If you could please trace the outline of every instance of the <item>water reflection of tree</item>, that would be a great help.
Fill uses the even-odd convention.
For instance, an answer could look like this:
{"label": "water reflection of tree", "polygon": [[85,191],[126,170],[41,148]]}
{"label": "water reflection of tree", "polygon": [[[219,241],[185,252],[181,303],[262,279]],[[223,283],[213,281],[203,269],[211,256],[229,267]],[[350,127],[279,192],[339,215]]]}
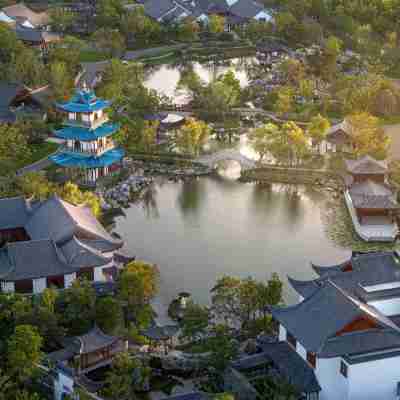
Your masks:
{"label": "water reflection of tree", "polygon": [[325,201],[327,197],[325,193],[321,189],[313,187],[312,185],[308,185],[304,186],[304,193],[307,198],[314,204],[320,204]]}
{"label": "water reflection of tree", "polygon": [[157,191],[158,193],[157,187],[155,183],[152,183],[146,188],[142,194],[141,200],[141,204],[147,218],[159,218],[159,211],[157,201]]}
{"label": "water reflection of tree", "polygon": [[200,179],[196,179],[188,181],[182,183],[180,192],[177,199],[178,204],[183,214],[186,215],[192,214],[193,215],[197,214],[204,199],[205,195],[205,191],[204,182]]}
{"label": "water reflection of tree", "polygon": [[251,206],[252,204],[253,209],[257,214],[260,218],[262,216],[263,218],[275,213],[276,210],[280,202],[280,198],[279,194],[275,192],[272,184],[253,184],[252,201]]}
{"label": "water reflection of tree", "polygon": [[286,209],[284,213],[290,225],[297,225],[304,216],[304,211],[302,203],[302,196],[301,192],[302,188],[297,185],[280,185],[280,191],[283,195],[283,201],[282,203]]}

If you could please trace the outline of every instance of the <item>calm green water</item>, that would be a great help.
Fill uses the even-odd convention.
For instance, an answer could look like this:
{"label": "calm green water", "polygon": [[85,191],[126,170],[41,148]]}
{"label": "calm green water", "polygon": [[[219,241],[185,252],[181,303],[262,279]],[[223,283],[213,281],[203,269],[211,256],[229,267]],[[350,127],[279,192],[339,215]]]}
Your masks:
{"label": "calm green water", "polygon": [[116,218],[116,231],[124,237],[127,246],[138,258],[157,264],[161,272],[161,294],[164,301],[169,301],[180,291],[190,291],[197,301],[208,302],[210,289],[218,277],[227,274],[245,277],[250,275],[258,279],[267,279],[273,271],[279,273],[285,283],[285,298],[289,303],[297,299],[294,293],[286,284],[286,275],[301,279],[307,279],[314,276],[309,261],[325,264],[340,262],[350,254],[349,250],[336,247],[325,234],[322,218],[326,199],[322,194],[303,187],[276,185],[268,187],[251,184],[245,184],[216,177],[206,177],[187,183],[158,183],[148,193],[145,204],[137,204],[126,210],[126,216]]}

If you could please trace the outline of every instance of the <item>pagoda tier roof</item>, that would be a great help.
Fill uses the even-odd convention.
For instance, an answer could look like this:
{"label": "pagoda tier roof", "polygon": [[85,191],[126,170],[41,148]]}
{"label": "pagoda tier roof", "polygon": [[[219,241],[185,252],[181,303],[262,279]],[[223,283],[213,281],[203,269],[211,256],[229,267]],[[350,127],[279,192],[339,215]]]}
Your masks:
{"label": "pagoda tier roof", "polygon": [[368,155],[365,156],[356,160],[345,160],[345,162],[348,172],[352,174],[356,174],[360,175],[365,174],[385,174],[388,169],[386,161],[379,161]]}
{"label": "pagoda tier roof", "polygon": [[90,129],[79,127],[70,126],[66,126],[59,130],[56,130],[54,133],[57,137],[68,140],[69,139],[73,139],[83,141],[90,141],[107,136],[111,135],[116,132],[119,128],[119,124],[111,124],[107,123],[95,129]]}
{"label": "pagoda tier roof", "polygon": [[97,98],[93,91],[85,90],[77,90],[74,96],[70,100],[69,102],[56,104],[57,108],[67,112],[88,113],[98,111],[108,107],[112,104],[110,101]]}
{"label": "pagoda tier roof", "polygon": [[124,155],[124,151],[120,148],[116,148],[108,151],[98,157],[91,157],[83,156],[79,154],[65,153],[61,152],[54,155],[50,157],[53,162],[63,167],[67,167],[92,168],[98,168],[111,165],[118,162],[122,159]]}

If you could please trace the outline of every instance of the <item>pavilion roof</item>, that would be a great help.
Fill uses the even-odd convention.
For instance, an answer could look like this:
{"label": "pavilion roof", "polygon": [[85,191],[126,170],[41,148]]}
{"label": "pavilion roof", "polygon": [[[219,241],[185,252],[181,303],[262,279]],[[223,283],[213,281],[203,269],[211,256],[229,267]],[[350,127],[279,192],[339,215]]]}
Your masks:
{"label": "pavilion roof", "polygon": [[390,189],[387,185],[380,184],[375,182],[371,180],[367,180],[367,181],[359,183],[354,184],[350,187],[349,192],[355,208],[380,209],[398,209],[399,207],[394,195]]}
{"label": "pavilion roof", "polygon": [[105,334],[97,325],[87,333],[83,335],[75,337],[74,340],[75,343],[79,343],[80,348],[79,349],[79,354],[85,354],[93,352],[102,349],[115,343],[121,338]]}
{"label": "pavilion roof", "polygon": [[388,169],[386,161],[379,161],[368,155],[365,156],[356,160],[345,160],[346,166],[349,173],[356,174],[365,174],[369,175],[378,174],[385,174]]}

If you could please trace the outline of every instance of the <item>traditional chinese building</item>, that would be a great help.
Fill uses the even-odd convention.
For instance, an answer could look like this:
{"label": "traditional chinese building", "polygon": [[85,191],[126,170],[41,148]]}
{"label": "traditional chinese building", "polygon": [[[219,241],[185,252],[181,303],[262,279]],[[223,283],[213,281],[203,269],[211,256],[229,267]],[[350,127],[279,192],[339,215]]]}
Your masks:
{"label": "traditional chinese building", "polygon": [[[351,258],[340,264],[327,267],[312,266],[319,277],[309,281],[288,280],[299,295],[300,300],[298,304],[285,307],[273,307],[271,311],[273,317],[279,324],[279,343],[269,345],[264,350],[268,356],[284,345],[288,354],[297,353],[313,372],[320,389],[312,398],[319,398],[323,400],[353,400],[376,399],[398,400],[400,393],[400,382],[398,371],[400,364],[400,290],[399,270],[400,260],[398,252],[385,252],[381,253],[353,253]],[[289,365],[291,375],[297,374],[296,364]],[[281,355],[278,361],[290,357]]]}
{"label": "traditional chinese building", "polygon": [[112,282],[115,275],[115,270],[122,268],[125,262],[129,261],[126,256],[119,252],[124,242],[110,235],[97,220],[88,207],[73,205],[55,196],[43,201],[29,201],[22,197],[0,199],[0,287],[2,292],[15,292],[25,294],[34,294],[42,292],[46,287],[55,287],[61,289],[69,287],[75,279],[82,277],[93,282]]}
{"label": "traditional chinese building", "polygon": [[102,367],[109,366],[112,362],[115,355],[121,352],[126,351],[128,347],[126,342],[121,338],[117,336],[108,335],[102,331],[99,327],[96,326],[84,335],[74,337],[67,341],[66,346],[62,349],[48,354],[46,358],[50,363],[55,365],[54,373],[54,396],[55,400],[60,400],[64,399],[66,395],[72,395],[77,386],[83,387],[89,391],[97,391],[102,385],[91,380],[85,375],[88,373]]}
{"label": "traditional chinese building", "polygon": [[347,181],[347,189],[345,192],[345,199],[356,231],[361,238],[367,241],[394,241],[398,234],[398,227],[395,219],[399,209],[395,194],[386,182],[386,177],[388,169],[385,161],[378,161],[369,156],[365,156],[357,160],[346,160],[346,165],[348,174]]}
{"label": "traditional chinese building", "polygon": [[116,147],[114,142],[112,136],[119,128],[118,124],[110,123],[107,114],[103,111],[110,106],[110,102],[96,97],[95,93],[85,88],[76,91],[75,95],[71,98],[69,102],[56,105],[58,109],[65,114],[66,118],[62,129],[55,131],[55,135],[60,138],[65,140],[65,145],[60,152],[49,158],[55,163],[70,170],[71,174],[78,175],[78,179],[81,184],[92,186],[95,185],[98,178],[109,175],[119,170],[121,165],[122,159],[124,154],[122,149]]}

